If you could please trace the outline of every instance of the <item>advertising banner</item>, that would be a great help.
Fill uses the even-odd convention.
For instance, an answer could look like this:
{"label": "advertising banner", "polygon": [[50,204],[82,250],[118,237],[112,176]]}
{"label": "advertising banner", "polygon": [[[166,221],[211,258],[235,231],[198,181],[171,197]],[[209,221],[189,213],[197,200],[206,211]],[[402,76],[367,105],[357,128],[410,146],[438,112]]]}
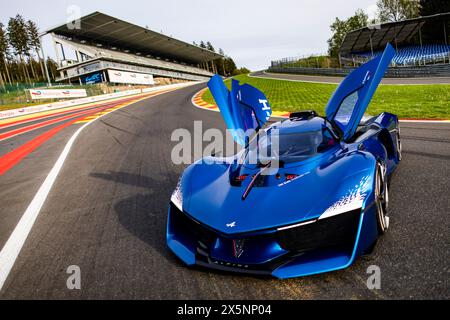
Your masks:
{"label": "advertising banner", "polygon": [[100,101],[134,95],[138,95],[142,93],[156,92],[161,90],[165,90],[181,88],[187,86],[198,84],[200,82],[185,82],[187,83],[182,83],[163,86],[141,89],[130,90],[101,95],[58,102],[53,103],[21,108],[17,109],[10,110],[0,111],[0,120],[22,116],[40,112],[54,110],[91,103]]}
{"label": "advertising banner", "polygon": [[109,81],[114,83],[131,84],[154,85],[154,82],[153,75],[149,74],[136,73],[130,72],[112,70],[108,70]]}
{"label": "advertising banner", "polygon": [[94,84],[103,82],[103,76],[101,72],[98,72],[93,74],[81,77],[81,82],[84,84]]}
{"label": "advertising banner", "polygon": [[78,98],[87,97],[87,93],[85,89],[61,89],[63,90],[54,89],[38,90],[30,89],[29,91],[32,99],[34,100],[43,99],[57,99]]}

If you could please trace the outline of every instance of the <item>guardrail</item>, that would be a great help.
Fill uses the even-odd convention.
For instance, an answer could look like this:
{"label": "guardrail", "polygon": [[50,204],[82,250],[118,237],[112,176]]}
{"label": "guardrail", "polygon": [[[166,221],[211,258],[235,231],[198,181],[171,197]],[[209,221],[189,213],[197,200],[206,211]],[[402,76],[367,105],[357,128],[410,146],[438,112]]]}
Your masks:
{"label": "guardrail", "polygon": [[[409,78],[432,77],[450,77],[450,64],[442,64],[440,65],[417,66],[413,67],[401,67],[389,68],[386,74],[386,78]],[[345,76],[355,69],[353,68],[345,68],[341,69],[331,68],[305,68],[294,67],[290,68],[270,68],[266,71],[273,73],[299,74],[310,75],[337,76]]]}
{"label": "guardrail", "polygon": [[52,110],[64,108],[96,102],[119,98],[127,96],[143,94],[161,90],[164,90],[174,88],[179,88],[196,84],[201,82],[191,82],[187,83],[183,83],[142,89],[130,90],[96,96],[65,101],[34,106],[17,109],[2,111],[0,113],[0,120],[31,114],[39,112]]}

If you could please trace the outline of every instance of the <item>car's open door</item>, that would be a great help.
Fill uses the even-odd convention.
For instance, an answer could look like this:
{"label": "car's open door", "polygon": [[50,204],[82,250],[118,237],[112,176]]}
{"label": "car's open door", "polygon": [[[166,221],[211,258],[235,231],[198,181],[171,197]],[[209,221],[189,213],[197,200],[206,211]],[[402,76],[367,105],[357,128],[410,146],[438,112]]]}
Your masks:
{"label": "car's open door", "polygon": [[335,124],[340,130],[344,140],[348,140],[354,135],[361,120],[364,115],[373,96],[395,54],[394,48],[388,44],[383,54],[373,59],[352,72],[345,78],[333,95],[328,104],[326,110],[326,115],[327,119]]}
{"label": "car's open door", "polygon": [[239,85],[239,82],[233,79],[232,84],[231,92],[228,90],[220,76],[216,75],[208,82],[208,86],[219,108],[227,126],[236,142],[243,146],[247,145],[250,131],[256,132],[263,127],[265,123],[269,120],[272,114],[272,110],[266,97],[261,91],[247,84]]}

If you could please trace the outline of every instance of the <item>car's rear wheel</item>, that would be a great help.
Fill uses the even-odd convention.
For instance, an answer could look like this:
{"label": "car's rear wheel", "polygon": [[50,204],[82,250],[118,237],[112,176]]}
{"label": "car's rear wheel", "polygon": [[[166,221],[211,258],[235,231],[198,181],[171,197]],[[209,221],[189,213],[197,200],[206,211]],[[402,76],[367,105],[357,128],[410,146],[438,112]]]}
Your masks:
{"label": "car's rear wheel", "polygon": [[375,181],[375,199],[376,211],[378,228],[380,234],[384,234],[388,230],[389,226],[388,208],[389,206],[389,192],[387,174],[385,166],[378,162],[377,167]]}

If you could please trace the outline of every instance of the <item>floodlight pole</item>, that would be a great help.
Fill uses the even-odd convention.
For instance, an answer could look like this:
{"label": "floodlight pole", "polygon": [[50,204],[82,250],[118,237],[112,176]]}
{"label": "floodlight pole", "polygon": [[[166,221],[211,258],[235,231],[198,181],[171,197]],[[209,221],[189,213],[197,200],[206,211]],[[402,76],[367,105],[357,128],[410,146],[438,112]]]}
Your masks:
{"label": "floodlight pole", "polygon": [[42,58],[44,63],[44,67],[47,79],[48,85],[50,87],[52,86],[49,74],[47,63],[45,56],[45,52],[44,51],[42,41],[42,37],[46,34],[43,34],[39,36],[40,47],[41,49]]}
{"label": "floodlight pole", "polygon": [[419,35],[421,50],[423,46],[422,33],[422,27],[420,24],[419,31]]}
{"label": "floodlight pole", "polygon": [[374,56],[374,51],[373,46],[372,35],[368,36],[370,37],[370,41],[371,51],[372,59]]}
{"label": "floodlight pole", "polygon": [[446,22],[447,21],[443,20],[444,36],[445,45],[448,45],[447,33]]}

